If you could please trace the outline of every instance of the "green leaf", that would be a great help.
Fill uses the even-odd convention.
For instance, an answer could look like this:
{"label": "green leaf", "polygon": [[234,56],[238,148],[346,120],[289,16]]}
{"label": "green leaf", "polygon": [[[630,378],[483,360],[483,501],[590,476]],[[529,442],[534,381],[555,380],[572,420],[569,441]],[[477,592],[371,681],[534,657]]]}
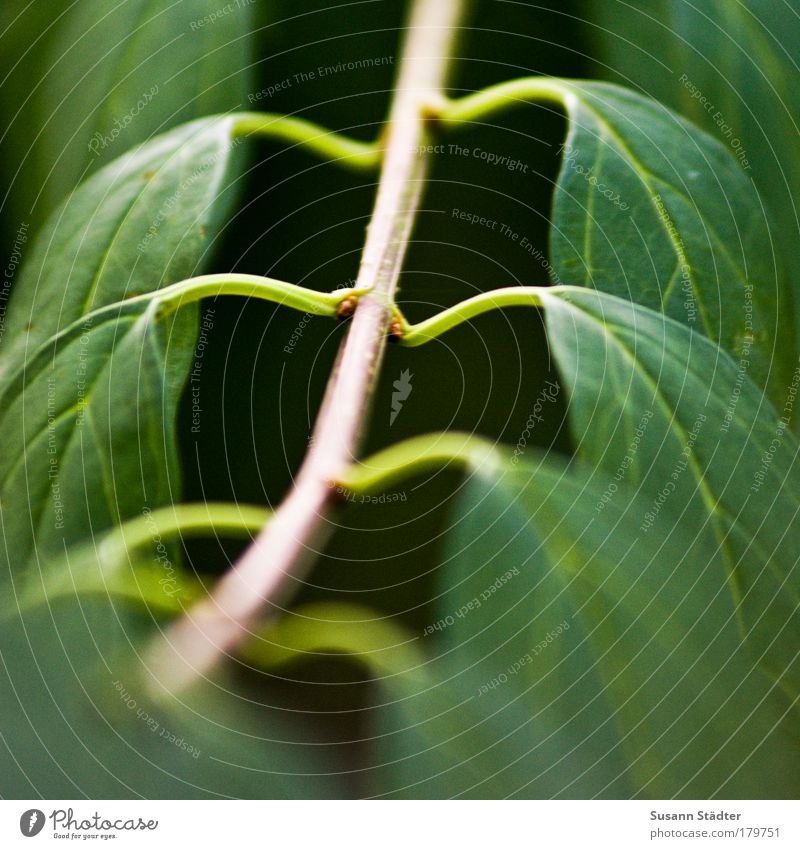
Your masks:
{"label": "green leaf", "polygon": [[797,632],[800,590],[793,539],[800,530],[800,480],[798,476],[798,441],[787,428],[800,380],[800,368],[784,391],[784,402],[777,413],[731,358],[704,337],[652,311],[601,293],[567,287],[560,290],[541,290],[551,348],[569,396],[569,424],[579,459],[601,475],[606,488],[623,480],[626,492],[636,492],[649,506],[639,518],[640,536],[647,536],[656,525],[676,522],[674,533],[688,544],[697,536],[711,538],[728,573],[728,585],[745,636],[756,657],[793,696],[800,692],[800,668],[790,634]]}
{"label": "green leaf", "polygon": [[197,325],[194,308],[164,312],[157,301],[138,300],[93,314],[45,346],[6,387],[0,402],[0,421],[14,450],[5,452],[0,460],[0,498],[7,555],[20,566],[32,555],[48,560],[73,544],[150,509],[175,501],[180,491],[180,467],[174,431],[177,403],[191,366]]}
{"label": "green leaf", "polygon": [[[181,482],[174,426],[177,402],[193,362],[193,428],[200,429],[201,405],[202,348],[194,354],[196,330],[194,304],[202,297],[224,294],[259,296],[315,314],[333,317],[341,301],[351,296],[352,289],[323,293],[252,275],[210,275],[185,281],[90,312],[48,341],[18,370],[0,395],[0,421],[21,451],[7,452],[0,462],[0,512],[4,511],[4,533],[12,543],[9,558],[21,565],[33,553],[47,555],[48,569],[56,569],[51,557],[80,540],[177,498]],[[8,509],[22,491],[27,495],[26,509]],[[203,320],[208,331],[213,327],[215,308],[207,307]]]}
{"label": "green leaf", "polygon": [[[198,120],[166,133],[128,153],[82,184],[51,216],[20,273],[4,321],[0,359],[0,415],[12,447],[0,463],[0,504],[7,543],[2,560],[12,571],[35,570],[44,556],[50,564],[55,554],[144,511],[180,500],[181,485],[175,424],[177,404],[193,362],[199,371],[201,352],[195,356],[198,296],[223,292],[260,295],[319,314],[333,315],[347,292],[318,293],[263,278],[240,278],[215,292],[215,279],[187,281],[191,293],[178,282],[198,274],[207,264],[236,192],[240,163],[237,151],[246,134],[276,136],[360,167],[372,167],[378,159],[373,146],[338,137],[302,120],[265,114],[242,113]],[[212,328],[214,310],[210,308],[205,321]]]}
{"label": "green leaf", "polygon": [[748,373],[758,385],[769,388],[772,399],[779,398],[792,367],[794,352],[791,291],[777,265],[766,217],[753,186],[728,149],[658,103],[620,87],[596,83],[566,84],[563,100],[569,116],[569,129],[554,197],[550,248],[557,282],[592,287],[655,309],[702,332],[730,353],[747,361]]}
{"label": "green leaf", "polygon": [[[623,480],[610,498],[606,468],[539,455],[504,457],[487,442],[442,433],[399,444],[372,458],[345,484],[358,492],[373,492],[443,463],[463,463],[469,471],[453,503],[439,564],[429,625],[412,634],[381,615],[352,605],[322,604],[301,607],[266,629],[243,650],[246,661],[271,668],[340,652],[352,653],[367,667],[376,688],[366,707],[368,749],[363,762],[371,794],[396,798],[685,798],[794,797],[800,784],[797,761],[800,720],[779,684],[764,674],[740,623],[724,555],[713,534],[686,534],[680,508],[665,507],[663,518],[644,534],[639,527],[650,500]],[[783,627],[772,611],[763,610],[776,634],[796,632],[796,621]]]}
{"label": "green leaf", "polygon": [[0,384],[25,358],[33,356],[40,345],[90,311],[198,274],[205,266],[236,189],[237,163],[236,153],[240,139],[234,136],[235,118],[213,118],[190,123],[149,142],[117,160],[82,185],[51,216],[43,232],[39,235],[12,291],[0,356]]}
{"label": "green leaf", "polygon": [[[181,485],[175,422],[178,401],[193,363],[200,381],[202,350],[195,355],[198,298],[226,293],[263,297],[316,314],[333,316],[350,289],[324,294],[276,281],[244,275],[190,277],[206,265],[236,189],[239,144],[247,133],[276,135],[326,153],[363,154],[363,145],[336,138],[298,119],[243,114],[198,120],[169,132],[115,161],[81,186],[51,217],[23,268],[7,311],[0,362],[0,417],[13,447],[0,462],[0,503],[7,545],[1,559],[17,573],[39,569],[42,557],[52,568],[54,555],[145,511],[180,500]],[[214,309],[209,307],[204,319],[207,329],[214,326]]]}
{"label": "green leaf", "polygon": [[448,656],[454,685],[496,742],[511,737],[517,750],[513,760],[500,749],[482,765],[484,795],[494,795],[492,781],[503,774],[518,798],[675,798],[794,797],[800,784],[797,716],[776,684],[761,673],[738,629],[735,600],[728,590],[728,575],[713,538],[665,520],[645,535],[637,529],[647,500],[625,491],[599,511],[609,479],[604,470],[562,466],[551,458],[527,457],[496,470],[472,471],[455,503],[438,573],[436,612],[432,618],[440,643],[437,651]]}
{"label": "green leaf", "polygon": [[714,2],[698,5],[675,0],[641,0],[637,5],[615,0],[598,0],[584,10],[588,25],[586,35],[599,52],[598,74],[638,88],[679,111],[719,139],[758,186],[774,225],[774,249],[784,257],[792,279],[800,261],[800,230],[796,200],[800,193],[800,154],[795,143],[800,100],[795,82],[800,53],[800,5],[794,0],[740,0],[734,3]]}
{"label": "green leaf", "polygon": [[[788,428],[800,381],[797,369],[778,413],[730,356],[700,334],[656,312],[608,294],[576,287],[502,289],[497,303],[537,302],[544,309],[549,342],[560,377],[552,392],[565,391],[575,458],[562,468],[550,458],[528,463],[524,443],[507,464],[486,461],[486,448],[455,444],[454,434],[396,446],[371,459],[347,482],[358,489],[378,487],[447,459],[466,462],[473,473],[459,491],[438,573],[437,609],[429,633],[439,633],[456,670],[436,678],[457,681],[462,696],[474,692],[487,734],[498,742],[513,734],[519,745],[519,761],[498,759],[482,767],[487,795],[499,792],[489,780],[502,773],[518,795],[698,797],[751,795],[792,796],[800,782],[796,765],[800,736],[796,704],[800,688],[796,634],[800,633],[800,584],[794,540],[800,532],[799,443]],[[469,318],[493,302],[488,292],[408,330],[413,344]],[[444,792],[421,771],[419,794]],[[475,788],[451,782],[452,792],[470,794]]]}
{"label": "green leaf", "polygon": [[41,42],[20,41],[32,47],[23,64],[14,71],[6,91],[14,125],[15,145],[11,155],[25,166],[19,176],[14,169],[16,195],[36,207],[35,215],[40,221],[88,174],[142,142],[191,119],[241,108],[252,85],[254,4],[242,4],[225,11],[217,0],[187,0],[166,4],[152,0],[98,4],[76,2],[55,11],[48,0],[20,10],[25,22],[14,21],[14,30],[40,30]]}
{"label": "green leaf", "polygon": [[3,455],[0,472],[0,498],[6,541],[3,559],[22,567],[34,551],[48,557],[129,517],[179,499],[180,473],[174,429],[177,404],[193,360],[198,323],[196,303],[175,311],[175,304],[146,298],[130,299],[191,275],[205,265],[229,203],[236,172],[234,118],[205,119],[171,131],[114,162],[81,186],[53,215],[31,251],[12,293],[0,357],[0,414],[12,449]]}
{"label": "green leaf", "polygon": [[754,188],[728,149],[659,103],[616,85],[533,76],[503,83],[444,105],[441,122],[448,127],[483,119],[497,111],[527,101],[551,102],[565,109],[570,119],[562,165],[555,189],[550,243],[554,283],[583,285],[623,297],[666,314],[698,330],[741,361],[753,380],[777,401],[790,377],[796,352],[792,291],[777,263],[766,213]]}
{"label": "green leaf", "polygon": [[544,308],[551,351],[567,389],[569,425],[578,459],[605,473],[609,501],[618,490],[641,495],[649,504],[640,517],[640,533],[647,534],[658,521],[668,522],[664,504],[680,505],[680,533],[688,538],[707,534],[715,541],[726,566],[743,629],[759,660],[794,697],[800,692],[800,664],[790,642],[774,635],[797,628],[800,588],[791,541],[800,520],[800,483],[797,462],[800,445],[790,430],[800,379],[800,365],[784,387],[778,412],[745,374],[745,363],[735,361],[705,337],[656,312],[611,295],[577,287],[514,287],[478,295],[414,326],[400,321],[406,343],[417,345],[470,318],[497,306],[534,304]]}

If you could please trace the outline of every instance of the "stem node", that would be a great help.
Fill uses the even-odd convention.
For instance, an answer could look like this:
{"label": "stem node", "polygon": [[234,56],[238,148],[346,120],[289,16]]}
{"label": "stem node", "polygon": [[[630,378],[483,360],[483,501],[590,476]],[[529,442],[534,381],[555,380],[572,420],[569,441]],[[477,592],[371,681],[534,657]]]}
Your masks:
{"label": "stem node", "polygon": [[352,317],[355,311],[359,299],[355,296],[349,296],[338,305],[337,310],[337,317],[339,321],[344,321]]}

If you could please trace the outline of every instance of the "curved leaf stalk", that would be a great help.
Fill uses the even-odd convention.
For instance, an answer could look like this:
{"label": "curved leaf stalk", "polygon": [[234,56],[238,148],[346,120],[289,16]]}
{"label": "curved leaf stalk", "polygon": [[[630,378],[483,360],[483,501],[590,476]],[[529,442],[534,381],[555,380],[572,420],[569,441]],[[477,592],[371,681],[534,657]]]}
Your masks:
{"label": "curved leaf stalk", "polygon": [[117,317],[144,304],[163,318],[183,306],[208,298],[223,296],[237,296],[261,299],[306,313],[327,317],[341,317],[343,305],[352,299],[357,300],[366,290],[354,287],[326,292],[320,292],[285,282],[255,275],[222,273],[200,276],[181,281],[163,288],[104,306],[86,314],[43,343],[31,357],[17,369],[16,376],[23,375],[36,356],[43,354],[50,356],[56,344],[67,339],[103,318]]}
{"label": "curved leaf stalk", "polygon": [[174,693],[202,677],[218,660],[249,635],[265,604],[279,611],[291,592],[299,586],[315,555],[334,527],[325,518],[336,496],[330,483],[342,476],[355,457],[375,386],[393,313],[395,291],[428,168],[429,157],[421,154],[431,137],[432,104],[441,98],[454,37],[464,4],[461,0],[418,0],[414,3],[406,36],[396,91],[385,132],[381,176],[355,288],[368,291],[360,298],[317,419],[312,442],[292,490],[240,561],[219,583],[212,597],[198,604],[154,646],[149,668],[161,686]]}
{"label": "curved leaf stalk", "polygon": [[[18,596],[11,613],[78,593],[98,593],[118,599],[146,605],[152,612],[159,614],[176,614],[205,594],[204,586],[197,576],[172,563],[164,547],[164,542],[180,539],[211,537],[251,538],[269,518],[270,510],[256,506],[207,502],[200,504],[181,504],[145,511],[142,515],[121,524],[96,541],[66,552],[62,568],[49,568],[25,593]],[[147,550],[156,551],[156,557],[146,558]]]}
{"label": "curved leaf stalk", "polygon": [[399,442],[349,467],[336,483],[339,488],[358,494],[368,494],[385,490],[409,477],[437,469],[453,466],[461,470],[498,474],[503,466],[499,451],[487,440],[467,433],[445,432],[422,435]]}
{"label": "curved leaf stalk", "polygon": [[287,617],[268,623],[251,638],[242,645],[239,656],[244,662],[260,668],[271,669],[292,661],[313,656],[328,656],[332,653],[354,655],[372,672],[378,675],[398,675],[405,669],[424,666],[425,658],[415,644],[418,639],[390,617],[382,617],[377,612],[355,604],[319,603],[306,605],[294,611],[292,617]]}
{"label": "curved leaf stalk", "polygon": [[529,102],[547,103],[567,108],[573,107],[576,97],[567,81],[561,79],[548,77],[526,77],[494,85],[457,99],[442,99],[438,105],[436,116],[443,127],[451,127],[483,119],[489,115]]}
{"label": "curved leaf stalk", "polygon": [[373,142],[362,142],[328,130],[302,119],[270,113],[243,113],[235,115],[233,134],[238,137],[256,137],[271,138],[282,141],[291,142],[320,157],[350,169],[360,171],[368,171],[376,169],[381,162],[382,150],[380,139]]}
{"label": "curved leaf stalk", "polygon": [[194,504],[179,504],[156,509],[142,516],[123,523],[108,534],[98,547],[98,556],[102,564],[108,569],[127,563],[130,556],[153,543],[154,527],[158,530],[158,535],[166,539],[217,536],[247,537],[261,528],[271,513],[264,507],[223,502],[207,502]]}
{"label": "curved leaf stalk", "polygon": [[183,305],[211,297],[235,295],[265,300],[300,311],[322,316],[336,317],[341,304],[349,298],[363,294],[365,290],[354,288],[341,289],[330,292],[321,292],[270,278],[245,274],[212,274],[188,279],[132,300],[155,300],[163,311],[173,311]]}
{"label": "curved leaf stalk", "polygon": [[482,314],[507,307],[524,306],[543,307],[542,291],[557,292],[562,290],[566,287],[515,286],[503,288],[479,294],[416,324],[408,324],[400,312],[396,311],[399,332],[395,336],[401,344],[411,347],[423,345],[451,329]]}

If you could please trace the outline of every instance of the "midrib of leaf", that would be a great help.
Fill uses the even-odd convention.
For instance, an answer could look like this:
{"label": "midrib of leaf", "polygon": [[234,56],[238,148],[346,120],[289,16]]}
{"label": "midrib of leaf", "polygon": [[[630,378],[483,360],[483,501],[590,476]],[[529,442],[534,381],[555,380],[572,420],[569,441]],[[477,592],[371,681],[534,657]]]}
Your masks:
{"label": "midrib of leaf", "polygon": [[[113,472],[104,453],[100,448],[101,442],[94,420],[94,414],[90,405],[87,406],[84,412],[84,419],[93,438],[89,442],[100,463],[101,471],[101,482],[105,498],[113,524],[118,524],[120,520],[118,505],[115,495],[116,491],[113,478]],[[82,455],[84,450],[85,442],[82,437],[80,443]],[[82,429],[72,428],[70,437]],[[85,468],[85,463],[81,466]]]}
{"label": "midrib of leaf", "polygon": [[[595,197],[596,193],[593,191],[589,191],[585,213],[584,238],[584,251],[586,258],[586,265],[589,282],[591,282],[593,274],[592,269],[592,229],[595,223],[594,219]],[[601,130],[601,135],[594,140],[597,146],[597,151],[595,163],[599,174],[604,152],[602,142],[604,137]]]}
{"label": "midrib of leaf", "polygon": [[[703,225],[704,232],[710,236],[714,245],[727,263],[732,273],[745,288],[749,282],[746,273],[743,273],[731,255],[728,247],[721,239],[715,228],[705,219],[695,203],[678,184],[671,184],[651,173],[652,182],[662,184],[685,201],[691,208]],[[747,256],[744,252],[741,258],[746,267]],[[680,272],[680,263],[678,263],[676,271]],[[691,271],[691,263],[688,267]],[[744,235],[740,233],[740,238]]]}
{"label": "midrib of leaf", "polygon": [[[758,620],[748,627],[747,620],[747,597],[752,590],[743,586],[743,577],[739,574],[747,551],[738,559],[731,547],[731,537],[735,534],[742,537],[740,523],[748,502],[742,506],[739,516],[734,517],[714,494],[704,477],[695,456],[695,452],[691,448],[688,459],[696,484],[696,490],[700,491],[728,577],[728,584],[741,634],[749,643],[758,628]],[[653,389],[655,397],[669,419],[673,433],[680,434],[681,444],[687,445],[688,434],[673,414],[657,383],[652,377],[643,363],[639,364],[623,341],[608,327],[591,314],[590,318],[604,330],[623,354]],[[785,588],[796,602],[800,597],[800,590],[788,583],[792,570],[783,575],[775,561],[775,557],[767,552],[758,538],[759,529],[748,529],[747,546],[762,554],[761,571],[750,580],[754,586],[766,570],[777,580],[777,587],[770,601],[777,601]],[[793,699],[796,693],[782,675],[777,680],[778,686]],[[779,479],[776,493],[788,492],[785,481]],[[767,648],[759,658],[759,664],[764,660]],[[666,349],[666,357],[672,356],[672,352]],[[799,500],[791,492],[796,506]],[[800,507],[796,507],[794,516],[798,514]],[[771,471],[775,464],[770,464]]]}
{"label": "midrib of leaf", "polygon": [[729,574],[732,580],[734,579],[734,567],[733,558],[728,546],[727,533],[720,525],[718,518],[721,506],[719,501],[711,490],[699,465],[693,448],[689,447],[689,434],[677,418],[663,394],[656,379],[650,374],[644,363],[640,363],[624,342],[614,332],[612,327],[607,325],[588,312],[581,312],[598,326],[604,337],[609,339],[631,365],[634,373],[639,373],[653,392],[653,397],[661,409],[673,432],[678,438],[681,445],[688,449],[687,461],[696,483],[696,488],[700,493],[709,515],[716,538],[728,566]]}
{"label": "midrib of leaf", "polygon": [[[680,272],[680,247],[669,227],[665,226],[662,216],[658,209],[655,199],[656,192],[650,179],[656,179],[635,155],[627,144],[602,115],[585,100],[580,100],[581,106],[591,113],[595,119],[605,130],[633,167],[634,171],[644,186],[652,208],[672,248],[675,258],[677,271]],[[705,299],[693,272],[691,264],[688,265],[687,274],[691,282],[692,288],[700,307],[700,312],[706,334],[712,340],[719,341],[710,324]],[[703,220],[695,204],[691,204],[698,216]],[[672,191],[676,188],[671,184],[666,184]],[[709,232],[707,225],[705,230]]]}
{"label": "midrib of leaf", "polygon": [[[142,187],[124,212],[122,219],[118,221],[111,239],[101,255],[83,305],[81,309],[82,314],[90,311],[93,301],[107,262],[117,244],[119,236],[125,224],[137,206],[156,183],[157,179],[167,167],[171,167],[173,158],[181,153],[186,144],[190,144],[198,137],[195,135],[175,148],[169,156],[155,170],[154,174]],[[182,185],[182,181],[176,181],[178,186]],[[199,127],[199,136],[203,128]]]}
{"label": "midrib of leaf", "polygon": [[[678,263],[665,288],[661,297],[661,306],[662,312],[669,301],[680,277],[681,267]],[[637,226],[637,231],[642,239],[644,242],[644,240]]]}
{"label": "midrib of leaf", "polygon": [[[791,477],[780,477],[773,464],[769,465],[768,472],[775,477],[776,492],[784,493],[790,496],[792,501],[796,508],[800,508],[800,494],[793,487]],[[785,428],[783,437],[795,447],[795,454],[792,458],[792,465],[797,458],[800,447],[789,430]],[[664,346],[664,355],[677,363],[679,368],[686,368],[686,363],[680,360],[669,347]],[[762,444],[747,441],[742,447],[738,460],[748,448],[755,445],[762,454],[766,447]],[[752,429],[753,425],[734,413],[734,420],[738,420],[739,423]],[[769,402],[765,399],[761,402],[768,410],[775,412],[770,406]]]}

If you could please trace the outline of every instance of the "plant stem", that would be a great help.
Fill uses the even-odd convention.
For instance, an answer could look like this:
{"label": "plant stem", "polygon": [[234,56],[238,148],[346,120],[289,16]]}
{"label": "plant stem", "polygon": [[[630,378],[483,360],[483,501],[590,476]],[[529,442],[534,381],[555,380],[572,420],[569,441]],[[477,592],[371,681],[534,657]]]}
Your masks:
{"label": "plant stem", "polygon": [[265,605],[279,610],[301,583],[319,547],[334,529],[326,515],[335,496],[334,484],[355,459],[385,347],[388,326],[393,313],[395,291],[428,167],[428,157],[420,151],[430,140],[431,104],[440,102],[456,28],[463,11],[464,0],[415,0],[406,35],[399,75],[385,133],[384,155],[378,189],[355,289],[368,291],[358,302],[352,323],[330,380],[308,452],[290,493],[236,566],[218,584],[214,594],[190,610],[155,647],[149,668],[161,686],[175,693],[205,674],[219,658],[249,636]]}

